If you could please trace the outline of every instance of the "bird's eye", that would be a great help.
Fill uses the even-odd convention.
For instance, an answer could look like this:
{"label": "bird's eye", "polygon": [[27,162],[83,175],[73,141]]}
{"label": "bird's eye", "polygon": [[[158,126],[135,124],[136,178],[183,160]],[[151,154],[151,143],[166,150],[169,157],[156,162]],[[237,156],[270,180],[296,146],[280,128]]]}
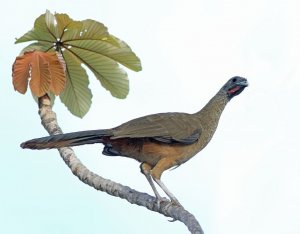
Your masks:
{"label": "bird's eye", "polygon": [[233,78],[232,82],[234,83],[238,80],[236,78]]}

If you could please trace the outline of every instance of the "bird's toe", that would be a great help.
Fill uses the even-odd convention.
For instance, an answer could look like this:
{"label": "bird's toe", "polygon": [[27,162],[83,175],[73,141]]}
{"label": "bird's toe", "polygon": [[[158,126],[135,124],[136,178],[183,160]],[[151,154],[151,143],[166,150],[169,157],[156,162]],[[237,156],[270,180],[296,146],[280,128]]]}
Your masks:
{"label": "bird's toe", "polygon": [[160,208],[161,203],[166,202],[170,202],[167,198],[163,197],[160,197],[156,199],[156,204],[158,208],[159,210]]}

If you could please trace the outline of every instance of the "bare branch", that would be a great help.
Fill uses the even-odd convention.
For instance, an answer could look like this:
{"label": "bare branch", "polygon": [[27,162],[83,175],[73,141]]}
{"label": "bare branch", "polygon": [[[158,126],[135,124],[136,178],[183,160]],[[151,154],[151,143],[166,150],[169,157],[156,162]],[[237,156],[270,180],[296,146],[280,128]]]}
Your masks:
{"label": "bare branch", "polygon": [[[203,231],[200,225],[193,215],[187,211],[182,207],[175,205],[168,201],[161,202],[159,208],[157,205],[156,198],[145,193],[142,193],[128,187],[104,178],[94,173],[87,168],[81,162],[76,156],[72,148],[66,147],[58,149],[58,150],[63,160],[71,170],[73,174],[79,178],[84,183],[95,188],[96,189],[107,193],[111,195],[125,199],[130,203],[145,207],[150,210],[160,213],[166,216],[182,222],[186,225],[191,233],[196,234],[203,234]],[[39,114],[43,125],[50,135],[61,134],[62,131],[57,122],[56,115],[51,106],[50,98],[46,95],[39,99]]]}

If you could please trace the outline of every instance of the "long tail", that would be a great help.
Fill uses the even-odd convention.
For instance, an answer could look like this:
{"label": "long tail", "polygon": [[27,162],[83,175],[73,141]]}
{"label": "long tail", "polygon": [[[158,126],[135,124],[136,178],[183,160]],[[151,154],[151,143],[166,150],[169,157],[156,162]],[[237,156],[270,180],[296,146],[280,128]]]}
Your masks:
{"label": "long tail", "polygon": [[80,145],[87,144],[101,143],[103,137],[112,135],[112,131],[108,129],[109,130],[97,130],[83,131],[75,132],[64,134],[53,135],[51,136],[33,139],[22,143],[20,146],[23,148],[36,149],[42,149],[59,148],[63,147],[76,146]]}

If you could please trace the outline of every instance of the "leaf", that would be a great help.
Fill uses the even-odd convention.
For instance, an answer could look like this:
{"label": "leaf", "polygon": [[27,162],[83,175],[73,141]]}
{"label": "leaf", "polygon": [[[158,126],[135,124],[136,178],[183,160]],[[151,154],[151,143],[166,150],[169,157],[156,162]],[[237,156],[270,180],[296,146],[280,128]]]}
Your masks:
{"label": "leaf", "polygon": [[129,91],[129,84],[126,72],[122,69],[120,67],[117,63],[110,59],[100,54],[93,52],[73,47],[68,49],[75,55],[91,70],[101,83],[103,87],[110,91],[112,95],[118,98],[125,98]]}
{"label": "leaf", "polygon": [[64,64],[59,60],[58,55],[57,56],[54,52],[53,54],[49,54],[52,58],[49,62],[49,68],[51,75],[51,83],[49,89],[54,95],[59,95],[64,89],[66,81],[66,78],[64,68]]}
{"label": "leaf", "polygon": [[105,56],[120,63],[128,68],[133,70],[135,71],[139,71],[142,69],[140,60],[126,43],[117,38],[114,39],[119,42],[118,43],[121,47],[117,47],[111,44],[104,41],[99,41],[101,42],[96,43],[92,40],[77,40],[71,41],[67,43],[66,44],[74,47],[83,49],[88,51],[92,51],[94,52]]}
{"label": "leaf", "polygon": [[34,26],[34,28],[15,41],[16,45],[18,43],[24,42],[31,41],[33,40],[38,41],[55,42],[57,38],[54,36],[54,32],[51,32],[48,27],[46,23],[45,14],[40,15],[35,21]]}
{"label": "leaf", "polygon": [[61,40],[65,30],[66,30],[69,24],[73,22],[73,20],[66,14],[60,14],[56,13],[55,16],[57,23],[57,31],[59,36],[57,37]]}
{"label": "leaf", "polygon": [[36,96],[40,97],[47,93],[49,89],[51,82],[51,77],[49,69],[49,62],[45,56],[44,58],[41,52],[33,52],[31,58],[30,64],[31,68],[31,75],[30,86],[31,90]]}
{"label": "leaf", "polygon": [[33,43],[27,46],[22,50],[20,54],[22,55],[26,52],[34,51],[34,50],[46,52],[50,51],[54,52],[55,50],[53,48],[53,43],[43,42],[37,42]]}
{"label": "leaf", "polygon": [[29,70],[30,72],[30,65],[29,67],[31,57],[26,55],[20,56],[18,56],[15,61],[13,67],[13,85],[15,90],[23,94],[25,94],[27,90],[28,82],[30,75]]}
{"label": "leaf", "polygon": [[54,36],[55,36],[55,39],[59,38],[58,28],[56,26],[57,24],[55,16],[48,10],[46,10],[45,18],[45,22],[47,26],[48,31]]}
{"label": "leaf", "polygon": [[103,52],[103,54],[105,54],[109,57],[113,59],[130,69],[137,72],[142,70],[141,61],[131,49],[126,42],[123,41],[111,35],[111,37],[114,37],[114,40],[118,41],[120,48],[114,48],[112,47],[107,49],[107,52]]}
{"label": "leaf", "polygon": [[95,40],[100,40],[105,39],[109,36],[107,29],[103,24],[93,20],[87,19],[88,20],[78,21],[74,21],[69,24],[64,34],[61,39],[61,41],[78,40],[86,39]]}
{"label": "leaf", "polygon": [[73,54],[66,50],[63,54],[64,59],[66,63],[66,71],[67,79],[66,86],[64,90],[60,96],[61,101],[65,104],[72,114],[82,118],[88,111],[91,105],[92,94],[88,86],[89,84],[88,77],[85,71],[81,66],[80,62]]}
{"label": "leaf", "polygon": [[[45,78],[37,79],[33,79],[33,84],[30,83],[34,91],[40,94],[45,92],[46,89],[55,94],[59,94],[65,85],[65,89],[60,95],[62,101],[72,113],[80,117],[84,116],[90,108],[92,95],[88,86],[89,82],[86,72],[81,64],[85,64],[87,68],[91,70],[103,87],[110,91],[113,96],[119,98],[125,98],[129,91],[129,83],[126,72],[119,66],[121,64],[130,69],[137,71],[141,71],[141,64],[140,60],[125,42],[108,33],[107,27],[101,23],[91,19],[76,21],[72,19],[66,14],[53,14],[47,10],[46,13],[37,18],[34,24],[34,28],[15,41],[15,43],[30,41],[37,41],[24,48],[21,54],[35,50],[48,52],[52,52],[56,51],[64,57],[65,63],[61,63],[66,72],[66,80],[63,78],[61,70],[56,70],[52,67],[58,67],[59,61],[46,63],[41,57],[34,62],[41,65],[33,68],[41,70],[36,70],[36,74],[41,74]],[[19,79],[18,91],[26,92],[28,79],[23,79],[20,74]],[[47,78],[48,70],[50,72],[51,82]],[[51,78],[56,76],[56,79]]]}
{"label": "leaf", "polygon": [[57,95],[63,91],[65,84],[65,75],[64,71],[63,66],[59,60],[55,53],[48,53],[37,51],[33,51],[31,52],[25,52],[23,56],[18,56],[13,66],[13,83],[15,90],[16,90],[23,94],[27,91],[28,81],[33,95],[40,97],[44,95],[50,91]]}

